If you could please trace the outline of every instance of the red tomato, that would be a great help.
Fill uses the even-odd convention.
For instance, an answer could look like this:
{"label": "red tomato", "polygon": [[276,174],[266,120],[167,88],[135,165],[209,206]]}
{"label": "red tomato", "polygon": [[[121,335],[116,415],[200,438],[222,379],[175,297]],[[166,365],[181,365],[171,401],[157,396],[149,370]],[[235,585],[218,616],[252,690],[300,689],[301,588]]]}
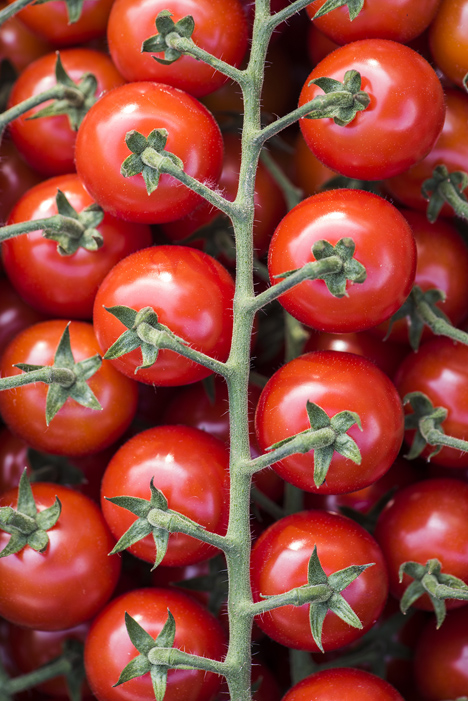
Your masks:
{"label": "red tomato", "polygon": [[0,429],[0,494],[8,490],[18,486],[22,474],[26,466],[30,474],[30,469],[27,457],[27,444],[10,431],[7,427]]}
{"label": "red tomato", "polygon": [[[446,434],[468,441],[468,347],[460,343],[455,343],[449,338],[437,337],[421,346],[417,354],[407,356],[395,374],[395,384],[402,398],[407,394],[415,391],[422,392],[429,397],[435,407],[444,406],[448,411],[448,415],[441,425]],[[452,448],[445,447],[431,459],[435,464],[462,469],[468,467],[468,454]],[[423,456],[428,457],[434,449],[429,447],[423,452]],[[412,432],[407,431],[406,439],[409,444],[412,440]],[[413,411],[408,407],[407,412]]]}
{"label": "red tomato", "polygon": [[[85,669],[90,686],[98,701],[146,701],[155,698],[149,673],[116,687],[113,686],[119,678],[121,672],[131,659],[137,656],[138,652],[131,642],[126,629],[124,616],[127,611],[154,639],[161,631],[167,619],[169,609],[175,619],[176,631],[174,646],[189,653],[219,660],[224,656],[226,644],[224,632],[219,622],[197,602],[185,594],[173,590],[155,588],[135,590],[115,599],[107,606],[92,624],[85,646]],[[221,683],[220,676],[200,670],[169,670],[164,701],[212,701]]]}
{"label": "red tomato", "polygon": [[[162,491],[168,502],[169,508],[184,514],[210,531],[224,534],[228,517],[228,478],[229,456],[225,444],[203,431],[186,426],[160,426],[145,431],[132,438],[115,453],[104,474],[101,487],[102,509],[107,522],[116,539],[120,538],[137,518],[129,511],[109,502],[107,498],[126,495],[146,499],[150,499],[150,482],[152,478],[156,488]],[[176,566],[192,564],[212,556],[216,551],[207,544],[179,533],[170,535],[167,553],[161,563],[167,566]],[[131,553],[153,564],[156,552],[153,536],[149,536],[128,548]]]}
{"label": "red tomato", "polygon": [[[129,224],[106,213],[102,222],[97,228],[105,241],[98,251],[88,251],[81,247],[74,255],[63,256],[58,253],[56,241],[44,239],[41,230],[7,240],[2,245],[3,262],[9,279],[23,299],[34,308],[50,316],[87,319],[92,317],[94,299],[99,285],[110,270],[118,261],[137,250],[150,246],[152,238],[149,226],[141,224]],[[27,192],[17,204],[11,213],[7,223],[12,224],[57,215],[56,196],[59,189],[78,213],[94,202],[75,173],[50,179],[41,183]]]}
{"label": "red tomato", "polygon": [[283,701],[333,701],[344,698],[348,701],[404,701],[402,696],[386,681],[368,672],[358,669],[345,667],[326,670],[314,674],[304,679],[296,685],[283,697]]}
{"label": "red tomato", "polygon": [[[326,615],[323,626],[322,643],[325,651],[337,649],[361,637],[375,623],[386,602],[388,589],[386,566],[383,556],[375,540],[360,526],[346,517],[318,510],[311,510],[297,513],[279,520],[267,529],[256,542],[252,550],[251,565],[251,576],[254,600],[259,601],[261,596],[272,596],[306,584],[309,559],[315,546],[322,566],[327,575],[352,565],[375,564],[368,568],[343,591],[342,595],[354,610],[363,625],[362,629],[353,628],[329,610]],[[318,648],[312,637],[309,619],[309,604],[298,607],[288,605],[270,611],[256,618],[259,627],[276,641],[289,647],[317,652]]]}
{"label": "red tomato", "polygon": [[[31,485],[37,506],[40,511],[51,506],[57,496],[61,502],[62,510],[57,524],[48,530],[49,544],[44,552],[40,553],[27,546],[17,553],[0,559],[0,614],[15,624],[42,630],[61,630],[75,626],[86,621],[98,613],[111,596],[120,574],[120,558],[107,556],[114,545],[114,541],[99,509],[90,499],[66,487],[44,483],[36,483]],[[16,506],[18,490],[12,490],[0,496],[0,506]],[[10,538],[9,533],[0,531],[0,548],[4,549]]]}
{"label": "red tomato", "polygon": [[307,491],[329,494],[339,494],[358,490],[373,483],[387,471],[397,456],[403,436],[403,411],[395,388],[386,375],[365,358],[351,354],[331,351],[317,351],[299,357],[285,365],[273,375],[263,390],[256,412],[256,430],[260,446],[265,450],[275,443],[310,428],[306,407],[307,400],[316,403],[331,417],[341,411],[347,410],[355,412],[361,417],[362,433],[356,424],[347,433],[355,441],[360,449],[362,462],[358,465],[335,452],[325,481],[320,488],[315,487],[313,476],[314,462],[313,452],[292,455],[273,465],[274,470],[287,481]]}
{"label": "red tomato", "polygon": [[39,174],[29,167],[21,157],[12,141],[7,135],[3,136],[0,146],[0,191],[3,195],[0,199],[0,221],[3,225],[16,202],[27,190],[40,182],[42,178]]}
{"label": "red tomato", "polygon": [[[94,324],[98,341],[104,353],[126,329],[123,324],[105,309],[117,305],[124,305],[138,311],[147,306],[152,306],[158,315],[159,322],[169,327],[171,331],[190,343],[192,347],[222,361],[226,360],[229,352],[232,329],[232,303],[234,292],[234,284],[230,275],[217,261],[206,254],[191,248],[180,246],[159,246],[139,251],[124,259],[110,272],[101,285],[95,300],[94,315]],[[141,364],[141,351],[138,349],[110,362],[121,372],[142,382],[167,386],[186,384],[202,379],[211,373],[208,369],[170,350],[161,350],[154,366],[135,371]]]}
{"label": "red tomato", "polygon": [[353,69],[361,74],[362,82],[361,89],[369,94],[370,104],[366,110],[359,112],[351,123],[344,127],[336,125],[332,118],[313,120],[304,118],[299,121],[304,138],[315,155],[328,167],[348,177],[369,180],[377,180],[401,173],[420,160],[430,151],[442,129],[445,111],[444,94],[438,77],[426,60],[413,50],[399,43],[381,39],[368,39],[346,45],[331,53],[320,62],[308,77],[300,95],[300,106],[324,92],[309,81],[321,77],[328,77],[342,82],[346,71]]}
{"label": "red tomato", "polygon": [[191,37],[197,46],[233,66],[239,66],[244,56],[247,46],[247,21],[239,0],[173,0],[168,7],[167,0],[115,0],[109,20],[107,33],[110,53],[117,68],[128,81],[152,81],[164,83],[183,90],[199,98],[215,90],[227,81],[227,77],[207,64],[191,57],[184,55],[170,65],[163,65],[154,59],[164,59],[164,53],[157,54],[141,51],[143,41],[159,33],[154,23],[158,14],[169,7],[174,23],[188,15],[192,16],[195,22],[195,28]]}
{"label": "red tomato", "polygon": [[[168,130],[166,150],[181,158],[186,174],[214,187],[222,169],[223,142],[219,128],[208,110],[193,97],[173,87],[157,83],[142,82],[124,85],[95,103],[84,119],[78,133],[75,156],[77,171],[90,193],[105,210],[126,220],[153,223],[161,223],[174,220],[192,211],[201,201],[200,197],[168,175],[162,175],[157,189],[149,196],[142,175],[125,178],[120,174],[121,164],[131,153],[125,142],[125,134],[134,129],[146,137],[155,128]],[[88,158],[91,152],[94,159]]]}
{"label": "red tomato", "polygon": [[468,71],[468,0],[442,0],[439,10],[430,28],[429,36],[431,52],[438,66],[449,79],[461,87],[463,86],[463,79]]}
{"label": "red tomato", "polygon": [[[46,7],[40,4],[31,5],[21,10],[19,17],[33,32],[46,39],[56,47],[67,46],[85,42],[99,37],[105,34],[107,22],[113,0],[87,0],[83,4],[80,17],[76,22],[70,23],[66,3],[59,0],[53,2]],[[15,0],[7,0],[10,4]]]}
{"label": "red tomato", "polygon": [[29,326],[44,320],[44,316],[28,305],[23,300],[17,293],[7,278],[0,278],[0,355],[2,354],[9,343],[18,333]]}
{"label": "red tomato", "polygon": [[[449,574],[462,579],[468,584],[468,527],[466,516],[468,505],[468,485],[456,479],[427,479],[401,489],[387,505],[378,520],[375,532],[375,536],[384,554],[388,567],[391,593],[399,599],[412,580],[407,574],[399,583],[399,569],[402,563],[412,560],[424,565],[430,559],[437,558],[442,563],[442,573]],[[414,601],[414,607],[426,610],[434,610],[427,595]],[[446,600],[447,609],[464,606],[467,602],[456,600]]]}
{"label": "red tomato", "polygon": [[[414,283],[424,291],[437,288],[446,294],[446,301],[437,303],[438,307],[447,315],[454,326],[459,326],[468,314],[467,300],[468,296],[468,278],[466,274],[468,267],[468,249],[464,239],[455,227],[441,218],[432,225],[422,213],[409,211],[402,211],[414,234],[417,251],[416,273]],[[408,344],[408,320],[400,319],[394,323],[389,337],[392,341]],[[386,336],[389,328],[389,322],[371,331],[381,337]],[[424,340],[434,337],[428,326],[424,328],[422,339]]]}
{"label": "red tomato", "polygon": [[294,162],[294,173],[293,177],[295,184],[303,190],[306,196],[310,196],[316,194],[323,185],[332,178],[336,177],[336,173],[325,166],[317,159],[307,145],[301,133],[298,133],[295,144],[295,148],[293,156]]}
{"label": "red tomato", "polygon": [[[391,0],[375,0],[371,2],[366,2],[357,17],[350,22],[349,11],[347,7],[340,7],[313,21],[318,29],[337,43],[341,45],[358,40],[375,38],[392,40],[403,43],[407,43],[423,32],[436,15],[441,0],[426,0],[423,5],[419,0],[400,0],[396,3]],[[326,0],[315,0],[305,9],[312,20],[317,11],[323,6]]]}
{"label": "red tomato", "polygon": [[466,652],[468,644],[468,608],[466,607],[458,611],[448,614],[441,628],[437,630],[434,620],[429,621],[421,633],[415,650],[414,673],[419,692],[425,701],[440,701],[444,699],[455,699],[465,696],[468,688],[468,661]]}
{"label": "red tomato", "polygon": [[270,245],[268,260],[269,273],[272,284],[276,284],[281,280],[277,276],[284,272],[298,269],[315,258],[311,249],[316,242],[324,240],[333,245],[346,236],[355,242],[354,258],[366,268],[367,276],[363,283],[347,282],[347,296],[339,298],[333,296],[323,280],[306,280],[278,298],[280,302],[290,314],[303,323],[316,329],[333,333],[363,331],[390,317],[403,304],[411,290],[416,268],[416,246],[410,227],[398,210],[385,200],[374,194],[359,190],[339,189],[320,193],[301,202],[284,217],[276,229]]}
{"label": "red tomato", "polygon": [[[424,159],[405,172],[385,182],[385,187],[391,195],[409,207],[423,211],[427,211],[427,200],[421,195],[421,186],[425,180],[431,178],[434,168],[438,165],[445,164],[450,172],[457,171],[468,171],[468,138],[466,128],[468,120],[468,96],[460,91],[452,89],[446,89],[446,96],[447,109],[443,129],[434,146]],[[454,210],[445,203],[441,211],[443,216],[454,216]]]}
{"label": "red tomato", "polygon": [[[71,129],[68,117],[64,115],[34,119],[28,119],[49,103],[44,103],[22,115],[10,124],[9,129],[12,139],[20,152],[28,163],[41,173],[50,176],[74,171],[74,152],[76,132]],[[94,73],[98,84],[96,93],[97,97],[114,87],[121,85],[124,81],[107,55],[94,49],[74,48],[61,51],[60,55],[63,66],[73,81],[78,82],[85,73]],[[55,73],[56,53],[51,53],[36,60],[25,69],[15,83],[9,97],[8,107],[12,107],[29,98],[53,87],[56,83]]]}
{"label": "red tomato", "polygon": [[[136,410],[137,396],[136,384],[116,371],[108,361],[103,361],[102,367],[87,382],[101,404],[102,410],[98,412],[81,406],[69,398],[47,427],[45,417],[45,405],[48,386],[41,382],[0,392],[0,411],[3,419],[10,429],[35,449],[51,453],[74,455],[84,455],[98,451],[110,445],[122,435],[129,425]],[[1,358],[0,371],[2,377],[23,374],[18,368],[13,367],[17,362],[38,365],[51,365],[60,339],[67,323],[62,320],[52,320],[36,324],[24,330],[9,344]],[[71,349],[76,363],[99,353],[99,348],[91,324],[76,321],[70,324]]]}

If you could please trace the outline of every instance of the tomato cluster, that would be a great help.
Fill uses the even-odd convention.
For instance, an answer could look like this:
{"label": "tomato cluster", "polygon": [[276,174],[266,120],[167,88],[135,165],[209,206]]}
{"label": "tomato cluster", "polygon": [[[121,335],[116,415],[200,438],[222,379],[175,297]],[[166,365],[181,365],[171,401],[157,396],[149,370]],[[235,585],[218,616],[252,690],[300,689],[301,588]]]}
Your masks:
{"label": "tomato cluster", "polygon": [[[468,155],[468,0],[370,0],[342,2],[289,0],[86,0],[78,19],[76,3],[60,0],[30,5],[2,24],[2,13],[16,1],[10,0],[0,12],[0,51],[8,66],[0,91],[6,126],[0,145],[1,230],[0,329],[0,683],[0,697],[42,701],[69,696],[109,701],[248,701],[443,701],[468,698],[467,630],[468,572],[468,276],[467,219]],[[29,689],[19,678],[63,655],[73,656],[57,670],[68,679],[51,682],[42,668]],[[427,199],[445,165],[448,171],[427,213]],[[406,624],[396,610],[415,612]]]}

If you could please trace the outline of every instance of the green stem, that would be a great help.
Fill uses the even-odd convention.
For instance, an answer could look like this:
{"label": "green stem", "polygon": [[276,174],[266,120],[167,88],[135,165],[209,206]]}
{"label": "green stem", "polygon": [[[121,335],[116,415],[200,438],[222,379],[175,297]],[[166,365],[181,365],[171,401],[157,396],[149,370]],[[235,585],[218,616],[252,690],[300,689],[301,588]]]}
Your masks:
{"label": "green stem", "polygon": [[422,300],[418,300],[418,313],[435,335],[442,335],[464,344],[468,346],[468,333],[460,329],[455,327],[444,319],[435,314],[428,303]]}
{"label": "green stem", "polygon": [[278,25],[292,17],[295,14],[299,12],[310,4],[311,0],[296,0],[284,8],[280,11],[272,15],[268,23],[268,29],[271,33]]}
{"label": "green stem", "polygon": [[456,438],[445,434],[435,428],[432,428],[426,433],[424,435],[429,445],[434,446],[446,446],[464,452],[468,452],[468,441]]}
{"label": "green stem", "polygon": [[245,463],[243,468],[252,474],[272,465],[277,462],[292,455],[299,453],[305,453],[316,448],[322,448],[331,445],[336,439],[336,433],[332,428],[328,427],[314,431],[310,429],[296,435],[291,440],[277,448],[261,455],[258,457]]}
{"label": "green stem", "polygon": [[468,203],[460,198],[460,193],[457,189],[450,181],[440,183],[438,190],[445,200],[453,209],[456,215],[464,220],[468,220]]}
{"label": "green stem", "polygon": [[14,2],[4,8],[0,12],[0,26],[9,19],[15,15],[19,12],[25,7],[26,7],[34,2],[34,0],[16,0]]}
{"label": "green stem", "polygon": [[[82,105],[84,101],[83,93],[77,89],[68,86],[61,83],[58,83],[50,89],[31,97],[3,112],[0,116],[0,134],[7,125],[33,108],[49,100],[57,100],[66,99],[73,102],[78,106]],[[11,8],[11,5],[4,10]],[[2,12],[0,12],[0,21],[1,17]]]}
{"label": "green stem", "polygon": [[0,379],[0,391],[5,390],[12,389],[37,382],[42,382],[46,384],[59,384],[65,387],[70,387],[76,382],[76,377],[73,371],[67,368],[60,368],[47,366],[23,374],[4,377]]}
{"label": "green stem", "polygon": [[175,648],[169,648],[155,647],[148,653],[148,658],[152,664],[163,664],[175,669],[200,669],[223,675],[226,673],[226,666],[224,662],[219,661],[191,654]]}
{"label": "green stem", "polygon": [[274,179],[281,189],[286,199],[288,210],[290,210],[296,206],[303,198],[304,194],[302,190],[294,185],[275,161],[267,150],[263,150],[261,154],[261,159]]}
{"label": "green stem", "polygon": [[3,691],[9,694],[13,695],[34,687],[44,682],[59,676],[65,676],[71,669],[70,661],[65,657],[60,657],[52,662],[29,673],[10,679],[3,684],[0,690],[0,699]]}
{"label": "green stem", "polygon": [[[287,605],[299,606],[305,603],[301,595],[305,590],[305,586],[290,590],[284,593],[272,596],[252,604],[251,609],[254,615],[258,615]],[[327,601],[330,597],[330,587],[326,584],[318,584],[314,585],[307,585],[307,601],[310,603]]]}
{"label": "green stem", "polygon": [[276,299],[280,296],[305,280],[311,280],[322,279],[327,275],[340,272],[343,267],[343,261],[337,256],[331,256],[317,261],[311,261],[298,270],[284,278],[279,282],[263,292],[252,301],[252,305],[255,311],[259,311],[263,307]]}
{"label": "green stem", "polygon": [[214,56],[195,44],[191,38],[183,37],[174,32],[167,35],[166,40],[167,45],[177,50],[186,55],[188,55],[209,65],[232,80],[239,84],[243,84],[245,80],[245,76],[244,72]]}
{"label": "green stem", "polygon": [[31,232],[46,229],[53,229],[54,231],[67,233],[75,238],[79,238],[82,236],[84,229],[83,225],[75,219],[58,214],[47,218],[27,221],[5,226],[0,228],[0,243],[7,240],[20,235]]}
{"label": "green stem", "polygon": [[171,533],[183,533],[213,546],[221,550],[226,550],[226,540],[224,536],[208,531],[198,524],[172,511],[165,511],[158,509],[154,509],[148,516],[148,520],[152,526],[156,526],[164,529]]}

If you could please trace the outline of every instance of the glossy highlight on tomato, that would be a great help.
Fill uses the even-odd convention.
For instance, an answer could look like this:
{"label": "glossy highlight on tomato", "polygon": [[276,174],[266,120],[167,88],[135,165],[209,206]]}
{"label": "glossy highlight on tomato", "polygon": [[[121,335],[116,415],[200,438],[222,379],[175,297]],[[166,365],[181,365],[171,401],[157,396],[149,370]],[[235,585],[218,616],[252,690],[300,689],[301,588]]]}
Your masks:
{"label": "glossy highlight on tomato", "polygon": [[307,677],[297,684],[283,697],[283,701],[337,701],[342,698],[351,701],[404,701],[402,696],[386,681],[364,670],[346,667],[324,670]]}

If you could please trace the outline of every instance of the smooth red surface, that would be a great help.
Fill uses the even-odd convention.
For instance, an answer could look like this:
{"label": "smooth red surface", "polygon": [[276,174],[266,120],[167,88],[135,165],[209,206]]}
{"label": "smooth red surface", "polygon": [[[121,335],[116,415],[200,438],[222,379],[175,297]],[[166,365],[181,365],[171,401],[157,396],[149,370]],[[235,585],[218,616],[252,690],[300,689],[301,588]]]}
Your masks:
{"label": "smooth red surface", "polygon": [[366,110],[359,112],[351,123],[344,127],[336,125],[332,119],[301,119],[300,124],[303,135],[309,147],[320,160],[331,169],[348,177],[369,180],[377,180],[399,174],[424,157],[430,151],[442,129],[445,111],[444,95],[439,79],[429,63],[416,52],[402,44],[384,39],[369,39],[347,44],[328,55],[319,63],[306,80],[299,99],[301,105],[324,93],[317,85],[308,85],[313,78],[328,77],[342,82],[346,71],[353,69],[361,74],[361,89],[369,94],[370,104]]}
{"label": "smooth red surface", "polygon": [[468,71],[468,2],[464,0],[442,0],[438,13],[430,28],[429,35],[430,46],[433,57],[438,66],[448,78],[459,86],[463,87],[463,79]]}
{"label": "smooth red surface", "polygon": [[361,331],[366,330],[389,318],[403,304],[411,290],[416,268],[416,245],[410,227],[400,212],[386,200],[374,194],[358,190],[340,189],[317,194],[301,202],[284,217],[276,229],[269,247],[268,266],[271,285],[281,282],[277,276],[287,271],[297,270],[315,259],[311,249],[316,242],[323,240],[335,246],[341,238],[351,238],[355,244],[354,258],[366,268],[367,276],[363,283],[347,282],[347,296],[339,298],[332,295],[324,280],[306,280],[278,298],[280,302],[290,314],[303,323],[318,330],[336,333]]}
{"label": "smooth red surface", "polygon": [[[72,399],[68,399],[47,427],[45,417],[45,408],[48,386],[42,382],[0,392],[0,410],[2,418],[9,428],[35,449],[47,452],[68,455],[84,455],[96,452],[110,445],[122,435],[129,425],[136,410],[137,398],[137,384],[116,371],[109,362],[104,360],[100,369],[89,379],[88,384],[103,407],[101,411],[89,409],[80,405]],[[18,362],[36,365],[52,365],[54,356],[67,322],[62,320],[52,320],[39,323],[24,330],[9,344],[1,358],[0,371],[2,377],[22,374],[21,370],[12,366]],[[76,363],[100,353],[92,327],[89,323],[75,321],[70,324],[71,349]]]}
{"label": "smooth red surface", "polygon": [[[137,518],[134,514],[108,501],[107,498],[126,495],[148,500],[150,496],[150,482],[153,477],[153,486],[162,491],[168,502],[169,508],[185,515],[210,531],[224,534],[228,519],[229,455],[224,443],[203,431],[186,426],[170,426],[166,425],[147,430],[133,437],[115,453],[104,474],[101,489],[101,504],[104,515],[117,541]],[[192,564],[217,554],[214,548],[189,536],[179,533],[170,535],[167,552],[162,563],[167,566],[176,566]],[[128,548],[131,553],[149,562],[154,563],[156,551],[153,537],[150,535]]]}
{"label": "smooth red surface", "polygon": [[[419,391],[427,395],[435,407],[445,407],[449,414],[442,424],[442,430],[448,435],[464,440],[468,440],[468,347],[460,343],[454,343],[450,338],[438,337],[422,345],[417,354],[408,355],[395,374],[395,383],[402,399],[410,392]],[[453,448],[443,447],[441,451],[430,460],[435,464],[453,468],[464,468],[468,466],[468,453]],[[408,431],[404,439],[411,444],[413,432]],[[428,457],[434,449],[428,447],[423,453],[423,457]],[[408,406],[405,411],[412,412]]]}
{"label": "smooth red surface", "polygon": [[283,697],[283,701],[341,701],[345,699],[349,701],[404,701],[402,696],[386,681],[366,671],[350,668],[335,668],[316,673],[306,678],[297,684]]}
{"label": "smooth red surface", "polygon": [[[327,575],[352,565],[375,564],[368,568],[342,592],[343,598],[350,604],[362,623],[362,629],[354,628],[329,611],[326,615],[323,626],[322,643],[325,651],[337,649],[358,639],[375,623],[386,602],[388,590],[386,566],[383,556],[375,540],[360,526],[346,517],[318,510],[311,510],[297,513],[277,521],[262,534],[253,547],[251,561],[251,579],[255,602],[261,600],[262,596],[279,594],[307,584],[308,563],[315,545],[322,567]],[[290,605],[281,607],[257,617],[256,621],[260,628],[276,641],[292,648],[317,652],[318,648],[311,635],[309,617],[309,604],[298,607]]]}
{"label": "smooth red surface", "polygon": [[[232,303],[234,292],[234,283],[226,269],[209,255],[191,248],[180,246],[157,246],[136,252],[116,265],[104,280],[95,299],[94,322],[97,337],[103,354],[127,328],[104,308],[121,304],[138,310],[151,305],[158,315],[159,322],[169,327],[171,331],[185,340],[194,348],[222,361],[226,360],[229,352],[232,329]],[[121,372],[142,382],[160,385],[182,385],[202,379],[211,373],[208,369],[170,350],[160,350],[156,363],[152,367],[135,371],[141,363],[141,351],[138,349],[110,362]]]}
{"label": "smooth red surface", "polygon": [[[98,701],[148,701],[155,698],[149,674],[139,677],[114,688],[122,670],[129,661],[137,656],[138,652],[131,642],[125,626],[124,616],[127,611],[154,639],[160,633],[167,618],[167,609],[171,611],[176,623],[176,633],[174,646],[189,653],[214,659],[222,659],[227,648],[223,629],[218,621],[196,601],[184,594],[173,590],[156,588],[135,590],[112,601],[94,622],[87,639],[85,649],[85,668],[90,686]],[[201,670],[169,670],[164,701],[213,701],[221,682],[221,677]]]}
{"label": "smooth red surface", "polygon": [[[457,479],[426,479],[398,491],[380,515],[375,532],[375,536],[384,554],[389,569],[390,591],[399,599],[412,580],[407,574],[399,583],[399,567],[403,562],[414,561],[425,565],[427,560],[435,558],[442,563],[442,573],[453,575],[468,583],[468,525],[466,517],[468,506],[468,485]],[[424,595],[412,605],[425,610],[433,610],[428,597]],[[446,601],[447,608],[455,608],[466,605],[465,601],[451,599]]]}
{"label": "smooth red surface", "polygon": [[[32,484],[32,489],[39,511],[54,504],[57,495],[61,503],[62,510],[57,524],[48,531],[49,544],[43,553],[38,553],[27,545],[18,553],[0,559],[0,614],[15,624],[48,631],[66,629],[82,623],[95,616],[110,598],[118,579],[120,571],[120,560],[118,556],[107,556],[115,543],[99,509],[92,500],[66,487],[43,483]],[[0,496],[0,506],[16,506],[18,490],[12,490]],[[0,550],[5,547],[11,537],[6,532],[0,531]]]}
{"label": "smooth red surface", "polygon": [[303,355],[288,363],[275,373],[264,388],[258,404],[256,416],[256,430],[260,446],[265,450],[275,443],[310,428],[306,407],[307,400],[316,403],[331,417],[344,410],[356,412],[360,416],[362,432],[356,424],[350,428],[347,434],[356,441],[361,453],[361,465],[357,464],[335,452],[324,484],[316,489],[313,478],[314,453],[296,454],[275,463],[273,467],[285,480],[307,491],[329,494],[336,494],[354,491],[372,484],[388,470],[398,454],[403,436],[403,411],[396,389],[386,375],[365,358],[351,354],[331,351],[318,351]]}
{"label": "smooth red surface", "polygon": [[98,203],[107,211],[126,220],[153,223],[161,223],[180,218],[194,209],[201,201],[200,197],[170,176],[162,174],[156,191],[148,195],[142,174],[126,178],[121,175],[121,164],[131,153],[125,142],[125,136],[130,130],[135,130],[147,137],[152,130],[164,128],[168,131],[166,150],[180,158],[184,165],[184,172],[212,187],[216,185],[222,167],[223,145],[220,130],[210,112],[194,98],[188,94],[170,86],[152,82],[138,82],[127,84],[112,92],[93,106],[84,119],[78,133],[76,148],[76,168],[86,187]]}
{"label": "smooth red surface", "polygon": [[195,20],[195,28],[191,37],[197,46],[235,67],[240,64],[246,51],[248,30],[246,18],[241,3],[237,0],[173,0],[168,7],[167,0],[115,0],[109,19],[107,33],[110,53],[117,68],[128,81],[152,81],[164,83],[183,90],[198,98],[210,93],[227,81],[227,77],[207,64],[186,55],[169,65],[160,64],[155,58],[164,60],[164,53],[155,54],[141,51],[143,41],[159,33],[154,23],[159,12],[170,9],[174,23],[189,14]]}
{"label": "smooth red surface", "polygon": [[[27,119],[51,102],[48,101],[28,111],[10,123],[9,130],[13,141],[24,158],[34,169],[48,176],[74,172],[74,150],[77,133],[71,129],[68,117],[64,115],[34,119]],[[84,48],[73,48],[60,51],[61,61],[66,71],[73,81],[79,82],[85,73],[93,73],[97,80],[97,97],[117,86],[121,85],[124,81],[108,56],[102,52]],[[24,70],[16,81],[10,94],[8,104],[9,108],[56,85],[55,71],[56,53],[50,53],[33,62]]]}
{"label": "smooth red surface", "polygon": [[[10,280],[23,299],[31,306],[39,311],[54,317],[91,319],[95,295],[102,280],[118,261],[137,250],[151,246],[152,238],[149,226],[141,224],[129,224],[106,213],[102,222],[97,228],[103,237],[104,243],[97,251],[90,251],[80,248],[72,256],[59,255],[56,241],[44,239],[41,230],[13,238],[2,243],[2,256],[5,269]],[[58,189],[65,195],[71,205],[79,213],[94,202],[75,173],[53,178],[43,182],[25,193],[11,213],[7,223],[12,224],[57,215],[56,197]]]}

